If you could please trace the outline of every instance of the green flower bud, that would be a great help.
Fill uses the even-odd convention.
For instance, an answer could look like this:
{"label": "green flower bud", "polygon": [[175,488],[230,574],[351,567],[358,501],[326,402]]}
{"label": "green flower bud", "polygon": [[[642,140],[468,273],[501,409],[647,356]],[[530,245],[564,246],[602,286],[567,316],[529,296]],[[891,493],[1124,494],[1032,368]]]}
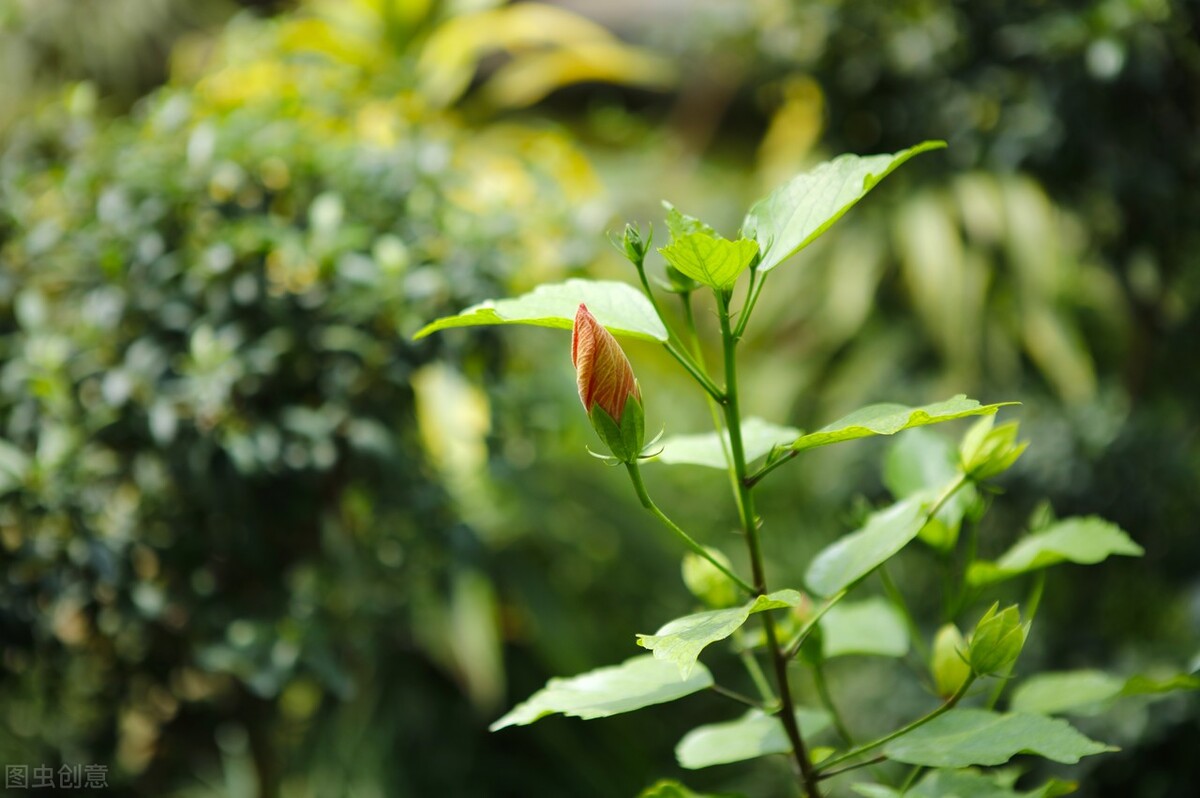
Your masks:
{"label": "green flower bud", "polygon": [[1016,660],[1024,645],[1030,625],[1029,621],[1022,624],[1018,607],[1014,604],[999,612],[997,601],[984,615],[977,624],[969,645],[968,660],[973,671],[980,676],[995,674]]}
{"label": "green flower bud", "polygon": [[960,457],[963,471],[973,480],[980,481],[998,475],[1012,466],[1028,445],[1027,441],[1019,444],[1016,440],[1018,429],[1018,422],[1008,422],[994,428],[994,416],[986,416],[973,425],[964,437],[960,447]]}
{"label": "green flower bud", "polygon": [[579,396],[595,430],[617,459],[627,463],[634,462],[640,456],[644,442],[644,411],[639,387],[627,358],[617,341],[584,306],[580,304],[575,319],[572,338],[572,360],[577,372]]}
{"label": "green flower bud", "polygon": [[644,242],[638,225],[632,224],[627,224],[622,237],[620,249],[627,259],[636,266],[641,268],[652,240],[653,233],[652,228]]}
{"label": "green flower bud", "polygon": [[[739,603],[737,588],[727,577],[707,560],[694,553],[689,552],[684,557],[682,564],[682,578],[689,591],[704,604],[712,608],[724,608],[731,607]],[[704,547],[712,557],[726,567],[732,570],[732,565],[727,557],[719,549]]]}
{"label": "green flower bud", "polygon": [[967,645],[959,629],[953,624],[947,624],[940,628],[934,639],[931,664],[931,673],[937,693],[944,698],[948,698],[956,693],[971,673],[971,667],[965,659]]}

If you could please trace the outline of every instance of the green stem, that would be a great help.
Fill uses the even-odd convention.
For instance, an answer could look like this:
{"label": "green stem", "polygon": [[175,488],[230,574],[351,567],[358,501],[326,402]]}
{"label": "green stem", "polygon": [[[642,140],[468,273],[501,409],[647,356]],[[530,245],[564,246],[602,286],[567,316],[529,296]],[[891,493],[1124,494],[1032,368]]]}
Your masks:
{"label": "green stem", "polygon": [[[735,494],[750,555],[755,591],[761,595],[768,593],[758,527],[751,489],[745,485],[746,465],[738,400],[738,387],[736,365],[736,342],[730,326],[728,293],[718,294],[725,373],[725,418],[730,440],[736,488]],[[787,670],[787,658],[779,643],[773,617],[768,611],[759,614],[763,624],[769,654],[772,660],[781,704],[778,716],[791,743],[799,778],[810,798],[821,798],[820,786],[796,719]]]}
{"label": "green stem", "polygon": [[827,771],[832,768],[880,747],[893,740],[907,734],[933,720],[951,709],[963,698],[975,679],[975,675],[971,674],[964,681],[956,693],[931,712],[888,734],[857,747],[839,756],[824,761],[817,767],[821,771]]}
{"label": "green stem", "polygon": [[751,314],[757,302],[767,278],[767,273],[759,273],[756,268],[751,274],[751,281],[748,291],[747,299],[739,316],[738,322],[733,333],[734,342],[740,341],[743,336]]}
{"label": "green stem", "polygon": [[[1037,571],[1026,602],[1026,622],[1032,622],[1039,608],[1045,585],[1045,569]],[[990,710],[996,706],[1008,683],[1016,662],[1015,660],[1007,665],[1003,672],[997,675],[997,681],[986,703],[986,708]]]}
{"label": "green stem", "polygon": [[900,612],[909,631],[914,647],[922,661],[927,665],[930,660],[930,653],[919,626],[904,597],[890,576],[886,568],[886,564],[881,564],[878,572],[885,591],[892,602]]}
{"label": "green stem", "polygon": [[636,492],[643,506],[653,515],[679,537],[689,549],[706,560],[747,593],[751,595],[756,595],[758,591],[731,571],[717,560],[700,544],[677,525],[659,509],[650,497],[642,479],[639,466],[635,461],[626,465]]}
{"label": "green stem", "polygon": [[848,594],[850,588],[846,588],[828,598],[816,613],[807,620],[794,639],[785,649],[785,656],[790,659],[798,654],[803,644],[825,614]]}
{"label": "green stem", "polygon": [[751,679],[754,683],[765,704],[774,704],[778,700],[770,686],[757,659],[751,650],[742,650],[739,655]]}
{"label": "green stem", "polygon": [[740,693],[726,688],[717,684],[711,684],[709,689],[721,696],[761,711],[765,711],[764,704]]}
{"label": "green stem", "polygon": [[819,773],[819,780],[825,780],[858,769],[871,766],[886,761],[886,757],[882,756],[878,756],[831,771]]}
{"label": "green stem", "polygon": [[818,660],[813,667],[814,684],[819,698],[831,717],[836,731],[848,747],[853,747],[855,742],[837,708],[827,684],[823,662]]}
{"label": "green stem", "polygon": [[760,482],[765,476],[784,464],[797,456],[800,452],[792,450],[778,457],[778,459],[766,464],[753,474],[747,477],[745,481],[747,486],[752,488]]}

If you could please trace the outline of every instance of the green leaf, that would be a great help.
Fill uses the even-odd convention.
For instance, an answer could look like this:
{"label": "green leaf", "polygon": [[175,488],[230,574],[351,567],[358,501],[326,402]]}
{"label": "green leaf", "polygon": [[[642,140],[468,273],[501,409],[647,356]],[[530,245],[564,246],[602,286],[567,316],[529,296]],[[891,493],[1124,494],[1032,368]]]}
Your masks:
{"label": "green leaf", "polygon": [[903,793],[888,787],[872,784],[855,784],[852,789],[868,798],[897,798],[902,795],[908,798],[1054,798],[1074,792],[1077,786],[1074,782],[1051,779],[1040,787],[1029,791],[1016,790],[1013,785],[1019,774],[1008,771],[983,772],[973,769],[959,770],[936,770],[929,773],[916,784]]}
{"label": "green leaf", "polygon": [[1082,564],[1095,564],[1112,555],[1141,556],[1144,550],[1117,526],[1096,516],[1071,518],[1057,522],[1046,529],[1021,539],[995,562],[977,561],[968,570],[967,581],[974,586],[983,586],[1067,561]]}
{"label": "green leaf", "polygon": [[24,482],[28,472],[30,464],[29,457],[19,448],[5,440],[0,439],[0,495],[19,488]]}
{"label": "green leaf", "polygon": [[716,231],[710,226],[697,218],[681,212],[671,203],[665,200],[661,202],[667,213],[666,222],[670,233],[673,239],[682,238],[693,233],[703,233],[713,236],[717,235]]}
{"label": "green leaf", "polygon": [[815,432],[800,437],[790,444],[789,449],[800,451],[844,441],[877,435],[891,435],[910,428],[949,421],[961,418],[995,413],[1000,407],[1015,404],[1011,402],[985,405],[959,394],[948,400],[918,407],[910,407],[897,404],[880,404],[864,407]]}
{"label": "green leaf", "polygon": [[711,673],[699,663],[687,678],[681,678],[678,669],[649,655],[639,655],[617,666],[605,667],[569,678],[552,678],[546,686],[491,725],[489,730],[494,731],[514,725],[526,725],[548,715],[558,713],[584,719],[601,718],[671,701],[707,688],[713,684]]}
{"label": "green leaf", "polygon": [[689,277],[718,290],[727,291],[733,288],[739,275],[748,268],[758,251],[758,245],[754,240],[744,239],[733,241],[700,232],[694,232],[673,240],[671,245],[658,249],[668,263]]}
{"label": "green leaf", "polygon": [[893,657],[903,657],[909,649],[909,635],[903,619],[895,608],[883,598],[875,597],[852,603],[843,602],[832,607],[820,621],[823,657],[830,658],[848,655],[871,655]]}
{"label": "green leaf", "polygon": [[654,657],[665,662],[674,663],[685,678],[690,673],[703,649],[710,644],[726,638],[743,625],[751,614],[767,610],[798,606],[805,600],[797,590],[783,589],[757,598],[739,607],[703,612],[678,618],[667,623],[654,635],[638,635],[638,645],[653,651]]}
{"label": "green leaf", "polygon": [[468,308],[459,314],[437,320],[417,332],[413,339],[419,339],[437,331],[458,327],[517,324],[571,330],[579,303],[585,303],[593,315],[613,334],[655,341],[666,341],[668,337],[665,327],[644,295],[632,286],[620,282],[571,279],[562,283],[542,285],[517,298],[488,300]]}
{"label": "green leaf", "polygon": [[901,501],[883,510],[873,513],[861,529],[841,538],[818,553],[811,563],[806,575],[806,584],[816,595],[829,596],[861,579],[900,550],[915,537],[925,522],[923,497],[916,496]]}
{"label": "green leaf", "polygon": [[928,141],[898,153],[863,157],[846,154],[795,177],[752,207],[743,222],[743,235],[756,239],[763,253],[758,269],[767,272],[806,246],[830,228],[836,221],[892,171],[911,158],[923,152],[946,147],[942,141]]}
{"label": "green leaf", "polygon": [[1014,692],[1010,707],[1015,711],[1049,715],[1067,713],[1084,715],[1097,714],[1118,698],[1129,696],[1159,695],[1178,690],[1200,690],[1200,677],[1184,674],[1178,674],[1160,679],[1139,675],[1126,679],[1096,670],[1075,670],[1034,675],[1023,681]]}
{"label": "green leaf", "polygon": [[[701,726],[687,733],[676,746],[676,757],[681,767],[695,769],[747,760],[771,754],[789,754],[793,749],[778,717],[752,709],[740,718],[732,721]],[[794,711],[804,738],[810,738],[829,726],[831,717],[823,710],[802,708]]]}
{"label": "green leaf", "polygon": [[1005,714],[979,709],[953,709],[901,737],[892,740],[883,747],[882,753],[890,759],[916,765],[957,768],[973,765],[999,765],[1020,753],[1035,754],[1064,764],[1074,764],[1082,757],[1119,749],[1089,739],[1063,720],[1032,714],[1015,713]]}
{"label": "green leaf", "polygon": [[702,794],[694,792],[681,783],[675,780],[661,780],[639,794],[638,798],[740,798],[742,797],[727,793],[717,794]]}
{"label": "green leaf", "polygon": [[[661,452],[653,459],[669,464],[691,464],[725,470],[727,466],[721,440],[715,432],[697,434],[670,436],[661,441]],[[755,417],[743,419],[742,426],[743,445],[747,464],[769,453],[774,446],[787,444],[800,435],[800,430],[793,427],[779,426]],[[722,434],[728,445],[728,433]]]}
{"label": "green leaf", "polygon": [[[897,438],[888,448],[884,465],[884,483],[896,499],[903,499],[947,483],[958,474],[956,447],[946,437],[922,428],[917,428],[908,434]],[[956,492],[921,531],[920,536],[926,543],[943,552],[952,549],[956,541],[963,517],[977,497],[973,485],[966,485]]]}
{"label": "green leaf", "polygon": [[1126,680],[1097,670],[1079,670],[1066,672],[1037,674],[1021,682],[1015,690],[1011,702],[1011,710],[1019,712],[1050,715],[1076,710],[1081,714],[1090,714],[1121,694]]}

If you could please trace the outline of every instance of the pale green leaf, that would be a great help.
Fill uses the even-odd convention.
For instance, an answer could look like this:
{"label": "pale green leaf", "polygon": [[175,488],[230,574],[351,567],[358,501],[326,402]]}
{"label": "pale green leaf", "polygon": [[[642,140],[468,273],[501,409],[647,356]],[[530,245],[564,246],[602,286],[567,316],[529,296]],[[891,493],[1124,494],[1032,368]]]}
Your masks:
{"label": "pale green leaf", "polygon": [[900,501],[885,509],[873,513],[861,529],[841,538],[818,553],[809,566],[806,576],[806,584],[816,595],[829,596],[853,584],[898,552],[915,537],[925,522],[925,502],[922,497],[916,496]]}
{"label": "pale green leaf", "polygon": [[[884,483],[896,499],[903,499],[947,483],[958,474],[957,449],[949,439],[925,428],[916,428],[906,435],[898,436],[888,449],[884,463]],[[976,498],[974,486],[966,484],[950,498],[919,534],[926,543],[942,551],[950,550],[956,541],[963,517]]]}
{"label": "pale green leaf", "polygon": [[[671,436],[660,441],[661,451],[654,459],[669,464],[686,464],[704,466],[723,470],[727,467],[721,439],[716,432]],[[742,421],[743,447],[747,464],[766,455],[777,445],[784,445],[794,440],[801,432],[796,428],[776,425],[755,417],[749,417]],[[728,434],[723,431],[722,435],[728,445]]]}
{"label": "pale green leaf", "polygon": [[702,794],[694,792],[681,783],[675,780],[664,779],[649,787],[639,794],[638,798],[741,798],[732,794],[725,793],[719,794]]}
{"label": "pale green leaf", "polygon": [[830,658],[848,655],[871,655],[893,657],[902,657],[907,653],[909,646],[909,635],[903,620],[896,608],[883,598],[875,597],[854,603],[842,602],[832,607],[820,621],[823,657]]}
{"label": "pale green leaf", "polygon": [[[789,754],[792,750],[792,746],[778,717],[752,709],[741,717],[732,721],[701,726],[687,733],[676,746],[676,757],[681,767],[695,769],[747,760],[771,754]],[[802,708],[794,711],[802,734],[807,740],[830,725],[829,714],[822,710]]]}
{"label": "pale green leaf", "polygon": [[491,725],[490,730],[495,731],[513,725],[526,725],[548,715],[558,713],[584,719],[601,718],[675,700],[707,688],[713,684],[711,673],[701,664],[697,664],[688,677],[681,678],[678,668],[648,654],[634,657],[617,666],[605,667],[569,678],[552,678],[546,686]]}
{"label": "pale green leaf", "polygon": [[697,232],[715,236],[717,235],[716,231],[709,225],[697,218],[681,212],[671,203],[665,200],[661,203],[667,212],[666,220],[669,232],[675,240]]}
{"label": "pale green leaf", "polygon": [[665,662],[674,663],[685,678],[697,663],[698,656],[706,646],[730,636],[733,632],[744,624],[751,614],[767,610],[799,606],[805,599],[797,590],[783,589],[757,598],[739,607],[702,612],[672,620],[659,629],[655,635],[638,634],[638,645],[653,651],[654,657]]}
{"label": "pale green leaf", "polygon": [[981,709],[953,709],[901,737],[892,740],[883,747],[882,753],[890,759],[916,765],[957,768],[973,765],[999,765],[1021,753],[1035,754],[1064,764],[1074,764],[1082,757],[1119,749],[1089,739],[1063,720],[1034,714],[1014,713],[1004,714]]}
{"label": "pale green leaf", "polygon": [[903,795],[907,798],[1054,798],[1074,792],[1077,786],[1074,782],[1052,778],[1040,787],[1028,791],[1015,789],[1014,785],[1017,774],[1012,772],[998,771],[983,772],[975,769],[958,770],[935,770],[930,772],[915,785],[903,793],[883,785],[867,784],[855,784],[852,789],[868,798],[898,798]]}
{"label": "pale green leaf", "polygon": [[1137,675],[1127,679],[1095,670],[1076,670],[1037,674],[1021,682],[1014,692],[1010,708],[1016,711],[1049,715],[1065,713],[1085,715],[1094,714],[1107,708],[1116,699],[1127,696],[1156,696],[1179,690],[1200,690],[1200,677],[1182,674],[1159,678]]}
{"label": "pale green leaf", "polygon": [[836,221],[892,171],[917,154],[946,146],[944,142],[928,141],[900,152],[863,157],[847,154],[820,165],[811,171],[797,176],[754,205],[743,222],[743,235],[756,239],[763,253],[758,269],[765,273],[806,246],[830,228]]}
{"label": "pale green leaf", "polygon": [[917,407],[912,407],[896,404],[880,404],[864,407],[815,432],[799,437],[788,448],[799,451],[849,440],[878,435],[891,435],[910,428],[949,421],[961,418],[995,413],[1001,407],[1016,403],[999,403],[985,406],[960,394],[948,400]]}
{"label": "pale green leaf", "polygon": [[756,241],[745,239],[733,241],[700,232],[695,232],[674,239],[670,245],[659,249],[666,261],[684,274],[701,283],[717,289],[726,291],[732,289],[739,275],[749,267],[759,249]]}
{"label": "pale green leaf", "polygon": [[1065,519],[1020,540],[995,562],[978,561],[972,564],[968,572],[968,582],[978,587],[1064,562],[1087,564],[1097,563],[1112,555],[1141,556],[1144,550],[1117,526],[1098,517],[1090,516]]}
{"label": "pale green leaf", "polygon": [[590,312],[613,334],[655,341],[666,341],[668,337],[665,327],[644,295],[632,286],[620,282],[571,279],[561,283],[542,285],[517,298],[488,300],[468,308],[459,314],[437,320],[421,329],[413,338],[419,339],[437,331],[458,327],[517,324],[571,330],[579,304],[586,304]]}

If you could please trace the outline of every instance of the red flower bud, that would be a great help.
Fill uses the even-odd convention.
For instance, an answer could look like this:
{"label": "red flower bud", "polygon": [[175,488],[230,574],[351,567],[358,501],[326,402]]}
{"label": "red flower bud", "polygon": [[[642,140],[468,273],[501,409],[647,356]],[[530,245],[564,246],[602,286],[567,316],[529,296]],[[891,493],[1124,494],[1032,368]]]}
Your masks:
{"label": "red flower bud", "polygon": [[575,317],[572,340],[572,361],[577,371],[578,391],[585,410],[590,414],[597,405],[604,410],[613,421],[620,425],[627,399],[631,396],[641,403],[640,391],[628,359],[617,341],[581,303]]}

